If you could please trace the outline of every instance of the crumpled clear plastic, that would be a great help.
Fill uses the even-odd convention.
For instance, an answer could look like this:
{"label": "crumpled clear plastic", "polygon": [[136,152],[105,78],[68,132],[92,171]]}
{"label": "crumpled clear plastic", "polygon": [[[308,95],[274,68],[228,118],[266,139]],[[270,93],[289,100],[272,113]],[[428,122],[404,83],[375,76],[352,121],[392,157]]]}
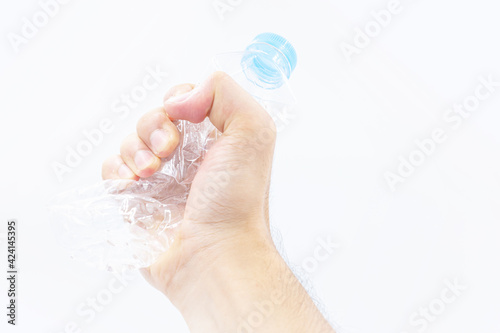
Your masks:
{"label": "crumpled clear plastic", "polygon": [[73,258],[84,261],[101,269],[116,271],[122,271],[151,266],[161,254],[167,250],[173,239],[175,228],[181,223],[187,198],[192,181],[208,150],[219,135],[217,131],[208,118],[197,125],[186,121],[175,121],[180,134],[179,145],[171,156],[162,160],[162,165],[159,171],[150,177],[139,181],[121,180],[107,180],[85,188],[80,188],[63,193],[54,198],[50,208],[58,238]]}

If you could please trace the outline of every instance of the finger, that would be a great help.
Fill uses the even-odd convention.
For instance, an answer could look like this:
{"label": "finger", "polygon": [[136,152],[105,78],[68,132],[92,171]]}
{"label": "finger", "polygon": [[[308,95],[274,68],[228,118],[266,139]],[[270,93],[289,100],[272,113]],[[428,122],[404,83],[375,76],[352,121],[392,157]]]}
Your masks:
{"label": "finger", "polygon": [[153,153],[145,143],[134,133],[125,138],[125,139],[122,143],[120,150],[121,156],[126,165],[139,177],[146,178],[150,176],[159,169],[161,162],[159,158],[153,154]]}
{"label": "finger", "polygon": [[181,95],[188,92],[192,90],[195,86],[194,84],[186,83],[178,85],[177,85],[170,88],[166,93],[164,97],[164,101],[172,97]]}
{"label": "finger", "polygon": [[106,180],[107,179],[130,179],[137,180],[138,178],[130,169],[124,162],[120,155],[114,155],[106,159],[102,166],[102,178]]}
{"label": "finger", "polygon": [[271,118],[255,99],[236,83],[233,79],[223,72],[216,72],[200,85],[182,94],[167,96],[164,100],[164,108],[169,117],[176,119],[182,119],[197,123],[201,122],[208,115],[211,121],[218,130],[228,135],[239,132],[243,130],[245,134],[258,135],[264,130],[275,134],[275,125]]}
{"label": "finger", "polygon": [[162,158],[167,157],[172,153],[179,143],[179,133],[176,127],[168,117],[163,108],[157,108],[143,115],[137,124],[137,134],[156,156]]}

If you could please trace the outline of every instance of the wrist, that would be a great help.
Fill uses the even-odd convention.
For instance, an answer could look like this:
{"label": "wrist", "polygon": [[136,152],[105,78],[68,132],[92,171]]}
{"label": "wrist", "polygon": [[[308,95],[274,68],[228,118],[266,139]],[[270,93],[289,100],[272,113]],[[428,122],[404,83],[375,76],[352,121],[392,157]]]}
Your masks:
{"label": "wrist", "polygon": [[194,237],[179,237],[179,241],[175,244],[177,253],[181,253],[180,260],[164,274],[159,287],[179,310],[185,319],[192,333],[203,332],[270,332],[285,331],[290,332],[333,333],[333,331],[275,248],[268,231],[245,228],[231,231],[227,229],[211,234],[210,243]]}
{"label": "wrist", "polygon": [[255,311],[255,307],[265,308],[265,312],[274,312],[274,308],[282,305],[286,296],[281,285],[287,279],[284,275],[286,265],[273,245],[261,239],[248,238],[237,241],[231,246],[220,248],[199,263],[193,262],[193,270],[186,270],[186,274],[197,277],[189,287],[189,292],[183,291],[183,299],[176,305],[184,317],[190,328],[191,332],[238,332],[239,327],[244,325],[251,313]]}
{"label": "wrist", "polygon": [[232,277],[229,282],[233,282],[237,277],[246,277],[260,274],[254,270],[268,257],[280,257],[275,248],[270,234],[266,228],[256,228],[255,225],[264,225],[263,220],[262,223],[251,223],[235,222],[232,227],[223,226],[223,228],[213,227],[211,232],[204,230],[197,232],[196,227],[184,228],[179,229],[174,241],[167,252],[160,257],[158,262],[168,263],[168,265],[152,265],[147,273],[153,280],[149,279],[152,284],[166,295],[179,310],[184,311],[183,305],[189,301],[185,296],[198,289],[202,295],[210,291],[209,285],[218,282],[226,283],[228,279]]}

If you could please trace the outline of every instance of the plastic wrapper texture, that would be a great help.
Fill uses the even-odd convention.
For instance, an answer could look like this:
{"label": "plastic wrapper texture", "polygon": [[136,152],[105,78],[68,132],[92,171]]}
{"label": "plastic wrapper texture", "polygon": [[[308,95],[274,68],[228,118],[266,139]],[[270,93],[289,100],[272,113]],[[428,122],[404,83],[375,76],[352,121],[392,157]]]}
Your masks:
{"label": "plastic wrapper texture", "polygon": [[86,262],[101,269],[121,271],[146,267],[152,264],[169,246],[173,239],[175,228],[181,223],[187,198],[192,181],[208,150],[219,134],[207,118],[203,122],[196,124],[177,120],[176,125],[180,133],[179,145],[171,156],[162,160],[161,169],[150,177],[139,181],[121,180],[106,180],[89,187],[72,190],[57,196],[50,207],[58,236],[63,246],[69,250],[72,257]]}

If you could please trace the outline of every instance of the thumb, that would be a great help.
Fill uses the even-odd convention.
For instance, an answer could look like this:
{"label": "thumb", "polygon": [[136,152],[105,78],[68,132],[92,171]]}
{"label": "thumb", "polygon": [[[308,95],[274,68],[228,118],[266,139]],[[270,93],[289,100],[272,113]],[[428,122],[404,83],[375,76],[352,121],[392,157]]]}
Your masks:
{"label": "thumb", "polygon": [[226,136],[234,136],[243,137],[250,136],[257,138],[264,135],[268,141],[270,135],[274,141],[276,129],[273,121],[269,115],[256,100],[235,82],[230,76],[223,72],[215,72],[205,81],[190,91],[180,95],[174,96],[166,97],[164,101],[164,107],[166,112],[170,118],[186,120],[195,123],[201,122],[208,116],[215,127]]}

